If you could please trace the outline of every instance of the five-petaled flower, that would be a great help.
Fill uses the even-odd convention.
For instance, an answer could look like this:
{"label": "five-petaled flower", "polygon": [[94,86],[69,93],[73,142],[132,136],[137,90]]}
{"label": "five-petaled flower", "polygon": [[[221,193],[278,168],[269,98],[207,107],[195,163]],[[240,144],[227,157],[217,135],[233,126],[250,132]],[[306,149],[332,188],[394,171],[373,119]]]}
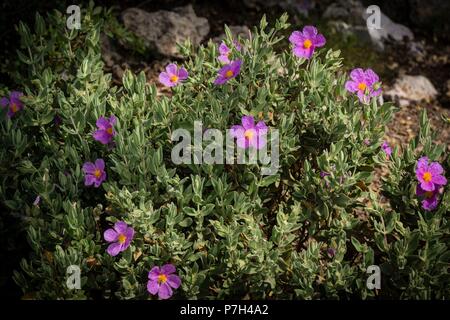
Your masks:
{"label": "five-petaled flower", "polygon": [[94,185],[95,187],[99,187],[102,183],[106,179],[105,164],[103,159],[98,159],[94,162],[96,163],[86,162],[83,166],[83,171],[85,174],[85,185],[87,186]]}
{"label": "five-petaled flower", "polygon": [[178,68],[177,64],[172,63],[168,65],[167,65],[165,70],[167,70],[165,72],[161,72],[159,76],[159,81],[164,85],[168,87],[173,87],[177,85],[188,78],[188,73],[186,69],[182,67]]}
{"label": "five-petaled flower", "polygon": [[219,70],[218,75],[214,82],[215,85],[221,85],[225,83],[231,79],[236,77],[239,74],[241,66],[241,60],[236,60],[231,62],[231,63],[224,66]]}
{"label": "five-petaled flower", "polygon": [[[222,42],[219,46],[219,54],[220,54],[218,58],[219,61],[224,64],[228,64],[231,62],[230,59],[229,59],[232,52],[232,49],[229,48],[225,43],[226,42]],[[236,41],[234,41],[233,44],[237,51],[239,51],[242,49],[241,48],[240,44]]]}
{"label": "five-petaled flower", "polygon": [[176,270],[175,266],[171,264],[167,264],[161,267],[156,266],[152,268],[148,275],[149,280],[147,284],[147,289],[150,294],[154,295],[158,294],[159,299],[167,299],[171,297],[173,293],[173,289],[177,289],[181,284],[181,280],[178,275],[174,274]]}
{"label": "five-petaled flower", "polygon": [[441,165],[437,162],[433,162],[429,165],[429,158],[424,156],[419,159],[417,163],[416,174],[417,179],[420,182],[420,186],[423,191],[434,191],[440,187],[447,184],[447,180],[443,175],[443,169]]}
{"label": "five-petaled flower", "polygon": [[96,125],[99,128],[93,134],[94,139],[98,141],[103,144],[109,144],[113,141],[112,140],[116,133],[113,126],[115,125],[116,121],[116,117],[113,115],[108,119],[102,116],[97,120]]}
{"label": "five-petaled flower", "polygon": [[7,115],[10,119],[11,118],[19,111],[23,109],[23,104],[21,100],[20,99],[22,95],[23,97],[23,93],[18,91],[14,91],[10,92],[9,98],[5,97],[1,98],[0,100],[0,104],[1,108],[8,107]]}
{"label": "five-petaled flower", "polygon": [[237,143],[238,147],[245,149],[251,147],[255,148],[259,150],[265,146],[267,141],[266,139],[266,135],[268,131],[268,127],[265,125],[264,121],[259,121],[255,126],[254,117],[252,116],[243,116],[241,120],[242,125],[236,125],[232,126],[230,132],[231,136],[237,138]]}
{"label": "five-petaled flower", "polygon": [[326,39],[322,34],[318,34],[317,29],[313,26],[305,26],[302,31],[295,31],[290,35],[289,40],[293,45],[293,52],[295,56],[300,57],[307,59],[311,58],[316,48],[324,46],[326,43]]}
{"label": "five-petaled flower", "polygon": [[134,236],[135,232],[133,228],[128,226],[125,222],[119,221],[114,224],[114,227],[109,229],[104,232],[104,238],[106,241],[111,243],[106,250],[109,255],[114,256],[118,255],[121,252],[126,250],[129,246]]}
{"label": "five-petaled flower", "polygon": [[371,97],[375,97],[380,95],[382,91],[380,82],[379,81],[379,76],[370,68],[365,70],[365,71],[361,68],[357,68],[351,71],[350,76],[351,80],[347,81],[345,85],[346,90],[352,93],[356,93],[359,99],[363,103],[369,103]]}

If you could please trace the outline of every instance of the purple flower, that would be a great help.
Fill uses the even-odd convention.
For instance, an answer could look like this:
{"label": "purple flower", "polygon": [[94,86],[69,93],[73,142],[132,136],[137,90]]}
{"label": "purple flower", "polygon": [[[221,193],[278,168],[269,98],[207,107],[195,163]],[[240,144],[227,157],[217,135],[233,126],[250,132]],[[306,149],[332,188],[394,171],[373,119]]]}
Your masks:
{"label": "purple flower", "polygon": [[236,60],[231,62],[231,63],[224,66],[219,70],[218,75],[214,82],[215,85],[221,85],[225,83],[229,80],[236,77],[239,74],[241,66],[241,60]]}
{"label": "purple flower", "polygon": [[417,163],[416,176],[420,184],[421,189],[425,191],[434,191],[440,187],[447,184],[447,180],[443,175],[443,169],[441,165],[437,162],[433,162],[429,165],[429,159],[426,157],[421,157]]}
{"label": "purple flower", "polygon": [[177,289],[181,284],[181,280],[178,275],[174,274],[176,270],[175,266],[171,264],[167,264],[161,267],[156,266],[152,268],[148,275],[149,280],[147,284],[147,289],[150,294],[154,295],[158,294],[159,299],[167,299],[171,297],[173,293],[172,289]]}
{"label": "purple flower", "polygon": [[294,56],[301,57],[306,59],[310,59],[314,53],[314,52],[317,47],[321,47],[325,45],[326,41],[325,37],[321,34],[318,34],[317,29],[313,26],[305,26],[302,31],[295,31],[290,35],[289,40],[294,46],[293,49]]}
{"label": "purple flower", "polygon": [[109,229],[104,232],[104,238],[107,242],[111,242],[106,251],[109,255],[114,256],[118,255],[121,252],[126,250],[129,246],[134,236],[135,231],[132,227],[128,227],[126,223],[122,221],[119,221],[114,224],[114,227]]}
{"label": "purple flower", "polygon": [[364,139],[364,141],[363,141],[366,146],[369,146],[371,143],[370,139]]}
{"label": "purple flower", "polygon": [[360,68],[357,68],[351,71],[350,76],[351,80],[347,81],[345,85],[346,90],[352,93],[357,93],[359,100],[363,103],[369,103],[371,97],[379,96],[382,91],[380,87],[379,76],[371,69],[364,70]]}
{"label": "purple flower", "polygon": [[165,72],[161,72],[159,76],[159,81],[164,85],[168,87],[173,87],[177,85],[188,78],[188,73],[186,69],[182,67],[178,68],[177,64],[172,63],[166,66]]}
{"label": "purple flower", "polygon": [[241,120],[242,125],[235,125],[231,127],[230,132],[231,136],[237,138],[237,143],[238,147],[245,149],[251,147],[255,148],[259,150],[265,146],[267,141],[265,136],[269,130],[265,124],[264,121],[260,121],[255,125],[253,116],[243,116]]}
{"label": "purple flower", "polygon": [[23,96],[23,92],[14,91],[10,92],[9,99],[6,97],[1,98],[0,100],[0,104],[1,108],[8,107],[7,117],[11,118],[19,111],[23,109],[23,104],[20,99],[21,96]]}
{"label": "purple flower", "polygon": [[113,141],[112,140],[116,133],[113,127],[116,122],[116,118],[113,114],[109,119],[107,119],[102,116],[97,120],[96,125],[99,128],[93,134],[94,139],[98,141],[103,144],[109,144]]}
{"label": "purple flower", "polygon": [[420,185],[418,185],[416,191],[416,195],[422,200],[421,202],[423,209],[427,211],[431,211],[435,209],[437,207],[438,203],[438,195],[443,192],[443,188],[442,186],[438,186],[434,191],[424,191]]}
{"label": "purple flower", "polygon": [[392,153],[392,149],[391,148],[385,140],[381,146],[381,148],[385,153],[388,159],[390,157]]}
{"label": "purple flower", "polygon": [[[224,64],[228,64],[231,62],[230,59],[229,59],[232,52],[232,50],[224,43],[226,42],[222,42],[219,46],[219,54],[220,54],[218,58],[219,61]],[[239,51],[242,49],[241,48],[240,44],[236,41],[233,42],[233,43],[237,51]]]}
{"label": "purple flower", "polygon": [[95,164],[90,162],[86,162],[83,166],[83,170],[85,174],[85,185],[88,186],[94,184],[95,187],[99,187],[104,180],[106,180],[106,172],[104,171],[105,165],[104,160],[102,159],[96,159]]}

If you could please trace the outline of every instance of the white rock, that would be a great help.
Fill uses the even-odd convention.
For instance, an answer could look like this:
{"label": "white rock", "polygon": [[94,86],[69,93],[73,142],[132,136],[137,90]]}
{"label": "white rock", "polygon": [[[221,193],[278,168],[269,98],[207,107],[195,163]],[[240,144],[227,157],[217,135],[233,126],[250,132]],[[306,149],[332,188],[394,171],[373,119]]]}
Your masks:
{"label": "white rock", "polygon": [[397,79],[393,86],[393,88],[385,92],[384,95],[392,100],[396,101],[397,99],[401,106],[410,104],[412,102],[426,101],[428,102],[436,98],[438,92],[428,78],[421,75],[418,76],[404,75]]}

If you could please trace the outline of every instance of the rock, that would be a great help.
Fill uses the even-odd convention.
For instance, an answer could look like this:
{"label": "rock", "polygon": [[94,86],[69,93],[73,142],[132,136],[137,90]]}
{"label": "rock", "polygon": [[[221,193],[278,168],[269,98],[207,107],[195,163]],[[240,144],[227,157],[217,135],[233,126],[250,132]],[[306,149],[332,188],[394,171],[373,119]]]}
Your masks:
{"label": "rock", "polygon": [[[243,39],[248,39],[250,36],[250,30],[247,26],[243,25],[244,26],[229,26],[229,28],[233,37],[233,39],[237,39],[236,40],[240,37]],[[219,43],[226,38],[225,32],[219,36],[212,39],[213,42],[218,43]]]}
{"label": "rock", "polygon": [[154,12],[147,12],[138,8],[130,8],[125,10],[122,14],[122,19],[126,28],[144,40],[145,44],[151,49],[165,56],[180,57],[177,47],[177,43],[181,43],[188,39],[196,46],[208,35],[210,28],[207,18],[197,17],[191,5],[188,6],[176,8],[171,11],[162,10]]}
{"label": "rock", "polygon": [[428,78],[421,75],[418,76],[404,75],[399,78],[395,81],[393,88],[387,91],[384,95],[388,97],[392,100],[398,100],[401,106],[408,105],[412,102],[424,101],[428,102],[436,98],[438,92]]}
{"label": "rock", "polygon": [[376,20],[372,18],[373,12],[371,11],[367,12],[367,10],[359,0],[340,0],[329,5],[323,14],[323,18],[330,20],[336,20],[346,22],[347,27],[341,30],[342,31],[349,34],[353,34],[361,40],[367,40],[369,37],[376,48],[383,50],[386,42],[393,41],[399,42],[405,39],[413,40],[414,36],[411,30],[405,26],[394,22],[380,10],[380,23],[379,27],[373,27],[367,23]]}

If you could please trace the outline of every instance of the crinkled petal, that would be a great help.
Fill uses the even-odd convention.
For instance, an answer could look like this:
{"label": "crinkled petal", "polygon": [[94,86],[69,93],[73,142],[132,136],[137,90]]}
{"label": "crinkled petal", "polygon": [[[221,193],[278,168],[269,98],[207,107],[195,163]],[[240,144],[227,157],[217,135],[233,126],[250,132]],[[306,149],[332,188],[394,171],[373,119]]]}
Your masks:
{"label": "crinkled petal", "polygon": [[315,47],[321,47],[325,45],[326,44],[326,40],[324,36],[321,34],[316,35],[313,39],[313,43]]}
{"label": "crinkled petal", "polygon": [[256,124],[256,128],[258,135],[262,135],[267,134],[268,130],[268,128],[264,122],[265,121],[260,121]]}
{"label": "crinkled petal", "polygon": [[305,26],[303,29],[303,35],[307,38],[314,38],[317,34],[318,33],[317,28],[316,28],[313,26]]}
{"label": "crinkled petal", "polygon": [[444,176],[440,175],[436,175],[438,176],[433,176],[432,182],[435,184],[440,185],[445,185],[447,184],[447,180]]}
{"label": "crinkled petal", "polygon": [[168,285],[175,289],[179,288],[179,287],[181,284],[181,280],[179,276],[172,274],[168,276],[167,281]]}
{"label": "crinkled petal", "polygon": [[345,83],[345,89],[350,92],[354,93],[358,91],[358,86],[357,88],[358,84],[354,81],[350,80]]}
{"label": "crinkled petal", "polygon": [[149,280],[147,284],[147,289],[150,294],[155,295],[157,294],[160,288],[160,286],[157,280]]}
{"label": "crinkled petal", "polygon": [[301,57],[306,59],[310,59],[314,51],[314,47],[312,45],[311,47],[307,49],[302,46],[296,46],[293,48],[293,52],[297,57]]}
{"label": "crinkled petal", "polygon": [[185,80],[187,79],[189,74],[188,73],[186,69],[185,68],[181,68],[178,70],[178,74],[179,80]]}
{"label": "crinkled petal", "polygon": [[85,186],[89,186],[93,185],[95,181],[95,177],[92,175],[89,174],[85,176],[85,183],[84,181]]}
{"label": "crinkled petal", "polygon": [[293,31],[289,38],[289,41],[293,44],[297,46],[298,45],[303,45],[303,43],[305,40],[305,38],[302,33],[298,31]]}
{"label": "crinkled petal", "polygon": [[117,221],[114,225],[114,229],[117,233],[125,235],[127,230],[128,226],[124,221]]}
{"label": "crinkled petal", "polygon": [[350,76],[351,79],[358,83],[366,81],[365,80],[365,74],[363,69],[361,68],[356,68],[351,71]]}
{"label": "crinkled petal", "polygon": [[175,266],[171,264],[165,264],[165,265],[161,267],[161,273],[166,274],[166,275],[174,273],[176,270]]}
{"label": "crinkled petal", "polygon": [[168,76],[177,75],[177,70],[178,68],[176,64],[172,63],[166,66],[166,72],[170,75]]}
{"label": "crinkled petal", "polygon": [[116,242],[110,244],[107,249],[107,253],[111,255],[111,256],[115,256],[119,254],[121,251],[122,247],[120,243]]}
{"label": "crinkled petal", "polygon": [[170,76],[169,74],[165,72],[161,72],[159,76],[159,82],[168,87],[172,87],[175,86],[175,83],[171,81]]}
{"label": "crinkled petal", "polygon": [[148,274],[148,278],[151,280],[157,280],[159,275],[161,274],[160,269],[158,266],[154,266],[150,271]]}
{"label": "crinkled petal", "polygon": [[117,241],[118,233],[113,229],[109,229],[104,232],[104,239],[109,242]]}
{"label": "crinkled petal", "polygon": [[94,164],[90,162],[86,162],[83,166],[82,168],[83,172],[89,174],[93,174],[95,172],[96,168]]}
{"label": "crinkled petal", "polygon": [[102,172],[105,168],[105,164],[103,159],[97,159],[95,162],[95,164],[96,168],[101,170]]}
{"label": "crinkled petal", "polygon": [[109,129],[110,123],[105,117],[101,116],[101,118],[100,116],[96,122],[96,125],[98,128],[106,130],[108,127]]}
{"label": "crinkled petal", "polygon": [[428,169],[433,176],[441,175],[443,173],[443,169],[441,165],[437,162],[432,162],[428,168]]}
{"label": "crinkled petal", "polygon": [[239,125],[233,125],[230,130],[230,135],[237,138],[239,137],[243,137],[244,135],[245,130],[243,126]]}
{"label": "crinkled petal", "polygon": [[254,119],[254,117],[252,116],[243,116],[241,120],[243,128],[246,130],[255,128]]}
{"label": "crinkled petal", "polygon": [[223,41],[219,46],[219,51],[220,55],[227,55],[229,54],[231,50],[228,47]]}
{"label": "crinkled petal", "polygon": [[422,181],[420,185],[423,190],[428,191],[433,191],[435,190],[435,186],[433,182],[432,181],[426,182],[427,181]]}
{"label": "crinkled petal", "polygon": [[162,299],[167,299],[171,297],[173,293],[172,288],[166,283],[162,283],[159,288],[158,293],[159,298]]}

